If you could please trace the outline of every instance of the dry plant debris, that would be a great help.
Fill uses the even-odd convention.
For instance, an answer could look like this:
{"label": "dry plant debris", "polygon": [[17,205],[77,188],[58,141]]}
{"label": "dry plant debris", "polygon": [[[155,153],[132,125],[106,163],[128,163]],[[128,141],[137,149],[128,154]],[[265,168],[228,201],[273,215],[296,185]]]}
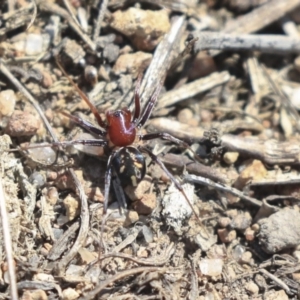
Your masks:
{"label": "dry plant debris", "polygon": [[[299,0],[217,0],[91,1],[9,0],[0,2],[0,208],[2,229],[0,235],[0,299],[228,299],[298,299],[300,287],[300,188],[300,136],[300,65]],[[189,149],[161,140],[146,141],[145,146],[161,159],[167,169],[162,169],[146,157],[147,173],[137,187],[121,185],[114,173],[107,213],[103,214],[104,191],[107,156],[103,148],[71,142],[95,139],[95,135],[85,132],[63,113],[85,120],[86,124],[95,124],[94,116],[56,64],[57,57],[68,74],[96,107],[102,117],[106,111],[127,107],[133,110],[134,91],[140,74],[144,73],[141,85],[142,108],[160,84],[162,89],[150,120],[139,134],[165,132],[190,145]],[[171,182],[168,171],[178,179],[202,222],[201,226],[182,194]]]}

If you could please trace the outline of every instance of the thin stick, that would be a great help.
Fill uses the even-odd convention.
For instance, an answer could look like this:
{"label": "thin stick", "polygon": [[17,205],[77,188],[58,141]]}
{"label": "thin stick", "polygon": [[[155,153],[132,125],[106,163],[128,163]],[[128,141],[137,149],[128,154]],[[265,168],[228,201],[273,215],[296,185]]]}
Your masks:
{"label": "thin stick", "polygon": [[80,229],[76,240],[69,252],[64,256],[58,264],[57,267],[58,274],[63,275],[65,271],[65,269],[68,264],[77,254],[79,249],[84,245],[89,229],[89,213],[87,197],[80,182],[77,177],[73,169],[69,167],[69,171],[78,190],[79,195],[80,199],[81,208],[80,217],[81,220],[80,225]]}
{"label": "thin stick", "polygon": [[98,294],[104,289],[111,284],[123,278],[141,273],[152,272],[164,272],[168,269],[164,268],[154,267],[144,267],[146,266],[127,270],[120,272],[109,278],[99,285],[93,290],[84,296],[79,298],[79,300],[85,300],[94,299],[96,296]]}
{"label": "thin stick", "polygon": [[291,53],[300,53],[300,40],[297,38],[288,37],[283,35],[272,35],[238,34],[230,34],[210,32],[202,32],[197,35],[198,40],[195,44],[194,49],[197,52],[205,50],[215,50],[238,51],[242,50],[245,51],[261,51],[259,52],[274,54],[274,53],[279,54],[285,55]]}
{"label": "thin stick", "polygon": [[157,115],[159,115],[159,109],[163,108],[167,106],[171,106],[179,102],[190,98],[198,94],[209,90],[217,86],[224,84],[230,80],[230,74],[226,71],[221,72],[216,72],[209,75],[203,78],[198,79],[194,81],[181,86],[177,89],[169,91],[162,95],[160,99],[156,108],[158,112]]}
{"label": "thin stick", "polygon": [[185,17],[181,16],[174,21],[171,28],[169,32],[160,43],[157,47],[150,65],[144,77],[143,81],[141,85],[141,92],[142,90],[141,101],[142,105],[145,104],[154,92],[158,84],[163,81],[170,66],[173,58],[175,55],[175,47],[178,43],[183,33],[185,21]]}
{"label": "thin stick", "polygon": [[260,269],[259,271],[270,279],[274,281],[278,286],[282,288],[290,295],[291,293],[291,291],[289,287],[280,279],[266,270],[264,269]]}
{"label": "thin stick", "polygon": [[278,20],[284,16],[289,12],[293,10],[298,6],[300,6],[300,0],[271,0],[273,1],[268,1],[263,5],[253,10],[249,13],[243,16],[238,18],[234,21],[231,21],[226,24],[224,30],[221,32],[228,33],[250,33],[255,32]]}
{"label": "thin stick", "polygon": [[93,51],[97,50],[96,49],[96,44],[92,41],[88,35],[84,33],[81,29],[68,13],[68,12],[56,4],[52,3],[48,1],[40,1],[39,6],[40,10],[49,12],[55,14],[56,14],[66,19],[70,26],[81,38],[90,48]]}
{"label": "thin stick", "polygon": [[105,15],[106,9],[107,11],[108,0],[102,0],[102,2],[101,7],[100,7],[98,16],[97,20],[93,37],[93,41],[95,42],[100,35],[101,30],[101,26]]}
{"label": "thin stick", "polygon": [[187,182],[191,182],[208,186],[215,188],[215,189],[230,193],[241,198],[243,200],[247,202],[252,205],[259,207],[262,205],[262,202],[254,198],[245,195],[240,191],[234,188],[221,183],[216,183],[209,179],[201,176],[189,175],[185,175],[184,178]]}
{"label": "thin stick", "polygon": [[17,1],[13,0],[8,0],[8,11],[11,12],[15,10],[15,2]]}
{"label": "thin stick", "polygon": [[64,4],[70,15],[72,19],[81,29],[83,31],[81,26],[77,19],[72,10],[72,8],[69,2],[69,0],[63,0]]}
{"label": "thin stick", "polygon": [[33,14],[31,20],[26,29],[26,31],[32,26],[37,16],[37,5],[35,0],[32,0],[33,7],[34,11],[33,9]]}
{"label": "thin stick", "polygon": [[11,295],[11,299],[16,300],[18,299],[17,287],[15,269],[11,239],[9,222],[6,208],[6,204],[4,194],[2,183],[2,174],[0,174],[0,209],[1,221],[3,233],[6,256],[8,266],[8,270],[10,286]]}

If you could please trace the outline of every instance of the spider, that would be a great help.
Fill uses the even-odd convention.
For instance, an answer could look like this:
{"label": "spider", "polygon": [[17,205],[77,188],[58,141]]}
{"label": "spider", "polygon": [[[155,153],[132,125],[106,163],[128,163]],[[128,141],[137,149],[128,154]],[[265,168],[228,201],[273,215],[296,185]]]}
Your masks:
{"label": "spider", "polygon": [[140,87],[142,76],[139,74],[134,93],[134,112],[131,112],[127,107],[113,111],[109,110],[105,113],[105,119],[102,118],[97,109],[88,98],[68,75],[57,59],[57,63],[60,69],[76,90],[82,99],[86,102],[97,121],[99,128],[91,123],[77,116],[71,115],[65,112],[60,112],[64,115],[96,137],[98,139],[76,140],[72,141],[60,142],[59,145],[72,145],[79,144],[104,147],[105,151],[108,155],[107,168],[105,174],[105,183],[103,212],[105,215],[108,205],[109,195],[113,171],[123,186],[128,185],[137,186],[140,181],[144,178],[146,171],[146,163],[143,153],[148,154],[152,161],[160,166],[184,197],[187,202],[200,223],[202,224],[200,219],[191,203],[181,185],[165,166],[161,160],[147,148],[137,143],[140,141],[147,141],[155,139],[161,139],[170,141],[187,149],[189,149],[197,156],[187,143],[178,139],[167,133],[159,133],[139,134],[138,132],[146,123],[150,117],[158,98],[162,85],[163,84],[159,84],[146,104],[144,110],[141,109],[140,92]]}

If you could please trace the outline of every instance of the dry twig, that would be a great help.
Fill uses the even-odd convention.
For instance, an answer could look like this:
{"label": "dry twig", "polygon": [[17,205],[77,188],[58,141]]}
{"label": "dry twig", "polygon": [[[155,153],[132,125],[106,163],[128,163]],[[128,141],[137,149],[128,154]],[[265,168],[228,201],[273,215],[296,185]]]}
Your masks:
{"label": "dry twig", "polygon": [[148,68],[141,85],[141,89],[142,93],[141,98],[142,105],[146,103],[158,85],[163,81],[175,55],[176,51],[176,47],[183,33],[185,21],[184,15],[176,19],[173,23],[171,28],[169,32],[159,44],[156,49],[153,58],[149,67]]}
{"label": "dry twig", "polygon": [[31,20],[26,29],[26,31],[32,26],[37,16],[37,5],[35,1],[36,0],[31,0],[33,4],[33,14]]}
{"label": "dry twig", "polygon": [[300,0],[288,0],[290,1],[282,0],[271,0],[273,1],[268,1],[263,5],[240,17],[233,21],[228,22],[225,26],[224,30],[221,31],[224,33],[249,33],[256,32],[261,29],[285,16],[289,12],[293,10],[300,5]]}
{"label": "dry twig", "polygon": [[202,78],[181,86],[180,88],[170,91],[164,94],[160,99],[156,110],[158,110],[164,107],[174,105],[179,102],[192,97],[198,94],[206,91],[223,84],[227,82],[230,78],[230,74],[226,71],[218,73],[218,72],[210,74],[209,76]]}
{"label": "dry twig", "polygon": [[205,50],[209,50],[244,51],[259,51],[264,53],[279,54],[286,55],[292,53],[300,53],[300,40],[297,38],[293,38],[282,35],[268,35],[264,34],[260,35],[250,34],[230,34],[210,32],[201,32],[196,36],[198,39],[194,47],[194,51],[197,52]]}
{"label": "dry twig", "polygon": [[72,19],[78,26],[83,31],[80,24],[77,19],[73,12],[73,9],[69,1],[70,0],[63,0],[64,4],[68,11]]}
{"label": "dry twig", "polygon": [[185,175],[184,178],[185,181],[204,185],[209,186],[221,191],[230,193],[235,196],[239,197],[246,202],[259,208],[262,204],[262,202],[252,197],[250,197],[244,194],[240,191],[232,187],[220,183],[216,183],[209,179],[204,177],[192,175]]}
{"label": "dry twig", "polygon": [[114,282],[124,278],[125,277],[138,274],[140,273],[149,272],[158,272],[162,273],[167,271],[167,269],[165,268],[151,267],[138,267],[140,268],[136,268],[120,272],[108,279],[98,286],[93,290],[84,296],[79,298],[79,300],[88,300],[93,299],[104,289],[111,284],[115,283]]}
{"label": "dry twig", "polygon": [[80,228],[77,238],[71,249],[63,258],[57,265],[57,270],[58,274],[62,274],[65,270],[66,267],[78,252],[79,249],[84,245],[89,229],[89,214],[87,197],[80,182],[77,177],[73,169],[71,168],[70,167],[69,171],[76,186],[78,190],[78,195],[79,193],[81,207],[80,218],[81,219]]}
{"label": "dry twig", "polygon": [[102,0],[102,3],[100,9],[99,7],[99,11],[97,20],[95,28],[93,37],[93,41],[97,41],[95,40],[100,36],[101,28],[102,23],[105,15],[106,9],[107,11],[107,6],[109,1],[107,0]]}
{"label": "dry twig", "polygon": [[234,151],[251,157],[256,158],[268,164],[273,165],[298,165],[300,162],[300,149],[299,142],[295,140],[288,141],[284,142],[280,142],[276,140],[261,140],[254,138],[245,138],[228,134],[226,134],[221,137],[222,145],[226,150],[230,151]]}
{"label": "dry twig", "polygon": [[10,227],[7,213],[6,204],[3,188],[2,181],[2,171],[0,174],[0,204],[1,222],[4,240],[5,249],[6,253],[6,257],[8,268],[9,279],[10,285],[11,299],[16,300],[18,299],[17,286],[15,267],[13,256],[12,244],[11,239],[10,231]]}
{"label": "dry twig", "polygon": [[264,275],[266,276],[273,281],[279,286],[285,290],[288,294],[291,294],[291,291],[289,287],[281,280],[277,277],[266,270],[264,269],[260,269],[259,271]]}
{"label": "dry twig", "polygon": [[113,257],[117,257],[121,258],[128,259],[136,263],[141,265],[156,266],[161,266],[167,263],[172,255],[174,254],[175,250],[174,243],[171,243],[164,252],[163,254],[158,257],[152,257],[145,259],[141,258],[137,258],[126,254],[120,253],[109,253],[102,256],[98,259],[101,261],[107,258]]}
{"label": "dry twig", "polygon": [[56,14],[66,19],[70,26],[81,38],[90,48],[93,51],[97,50],[96,49],[96,44],[92,41],[88,35],[84,33],[78,25],[72,18],[68,13],[67,11],[62,8],[58,5],[50,2],[48,1],[41,1],[39,4],[39,8],[43,11],[49,12],[55,14]]}

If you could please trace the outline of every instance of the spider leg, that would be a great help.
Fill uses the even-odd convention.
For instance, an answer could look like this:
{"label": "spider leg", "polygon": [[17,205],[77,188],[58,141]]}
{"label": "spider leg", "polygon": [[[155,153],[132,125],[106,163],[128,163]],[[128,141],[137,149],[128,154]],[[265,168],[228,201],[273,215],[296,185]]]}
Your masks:
{"label": "spider leg", "polygon": [[143,111],[142,115],[139,120],[137,126],[137,128],[140,128],[145,125],[145,124],[151,115],[152,112],[156,103],[160,92],[162,87],[162,83],[160,83],[152,95],[145,108]]}
{"label": "spider leg", "polygon": [[81,117],[71,115],[66,112],[62,111],[60,111],[60,113],[71,120],[75,123],[82,127],[84,129],[90,132],[91,133],[101,136],[105,136],[106,134],[106,132],[97,127],[96,127],[91,123],[85,120],[80,118]]}
{"label": "spider leg", "polygon": [[121,185],[121,182],[118,176],[116,175],[112,180],[112,182],[114,190],[119,206],[120,214],[123,214],[123,208],[127,209],[127,204],[125,194],[123,189]]}
{"label": "spider leg", "polygon": [[112,163],[113,159],[117,153],[115,150],[109,157],[108,159],[107,166],[105,174],[105,186],[104,197],[103,210],[103,214],[106,214],[107,209],[108,205],[109,195],[112,178]]}
{"label": "spider leg", "polygon": [[142,73],[140,73],[137,80],[134,93],[135,107],[134,115],[132,120],[132,124],[133,122],[135,124],[138,120],[140,116],[141,111],[140,96],[140,88],[142,77]]}
{"label": "spider leg", "polygon": [[94,115],[98,123],[102,128],[106,128],[107,127],[106,124],[101,117],[96,107],[91,102],[88,98],[80,89],[75,82],[71,79],[63,68],[57,57],[55,58],[56,62],[59,68],[69,81],[76,90],[80,96],[86,103],[87,104]]}
{"label": "spider leg", "polygon": [[189,205],[200,224],[202,227],[203,225],[203,224],[201,220],[190,201],[187,196],[181,185],[169,171],[158,157],[145,147],[139,146],[139,150],[148,154],[153,162],[159,165],[161,169],[165,172],[170,179],[175,185],[176,187],[181,193],[182,194]]}
{"label": "spider leg", "polygon": [[31,146],[21,148],[21,150],[24,150],[38,148],[43,148],[57,146],[57,147],[62,146],[70,146],[78,144],[86,145],[90,146],[94,146],[103,147],[107,145],[107,141],[103,140],[95,139],[87,139],[85,140],[74,140],[68,141],[54,142],[47,144],[42,144]]}
{"label": "spider leg", "polygon": [[197,161],[202,162],[200,163],[205,163],[203,159],[201,159],[197,153],[185,142],[179,139],[178,139],[167,133],[155,133],[151,134],[139,135],[139,139],[142,140],[150,140],[158,138],[163,140],[167,140],[172,142],[178,145],[190,150],[194,155]]}

